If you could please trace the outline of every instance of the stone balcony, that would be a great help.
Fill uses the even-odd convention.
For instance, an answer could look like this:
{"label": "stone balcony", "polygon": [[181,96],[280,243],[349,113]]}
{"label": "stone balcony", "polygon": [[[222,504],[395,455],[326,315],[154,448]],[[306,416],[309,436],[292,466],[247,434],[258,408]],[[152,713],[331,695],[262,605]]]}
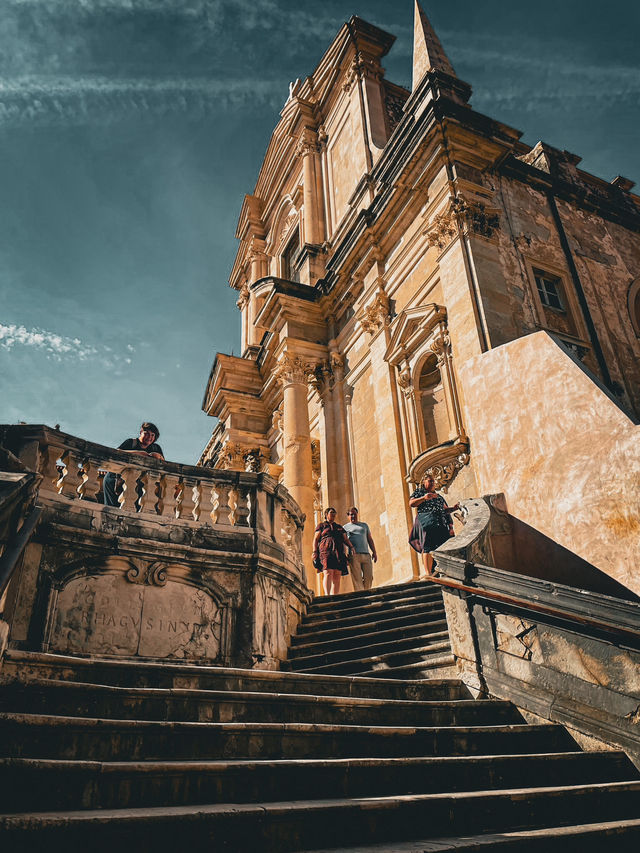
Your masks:
{"label": "stone balcony", "polygon": [[[0,426],[0,443],[42,477],[38,501],[43,516],[11,584],[12,613],[5,615],[11,626],[10,645],[17,648],[97,655],[176,659],[213,664],[276,668],[286,655],[287,642],[310,598],[301,553],[303,516],[285,488],[267,475],[188,466],[124,453],[40,425]],[[102,505],[102,481],[106,471],[118,474],[122,482],[118,508]]]}

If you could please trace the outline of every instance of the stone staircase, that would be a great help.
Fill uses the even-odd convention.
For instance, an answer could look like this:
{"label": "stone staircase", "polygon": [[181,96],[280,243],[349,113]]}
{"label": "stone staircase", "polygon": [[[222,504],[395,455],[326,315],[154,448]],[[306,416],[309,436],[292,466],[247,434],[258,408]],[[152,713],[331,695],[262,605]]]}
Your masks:
{"label": "stone staircase", "polygon": [[288,658],[282,669],[309,673],[409,679],[439,678],[456,675],[447,629],[442,593],[437,585],[422,582],[405,584],[330,597],[318,597],[313,601],[291,641]]}
{"label": "stone staircase", "polygon": [[[431,657],[436,663],[429,680],[355,676],[238,670],[183,664],[71,657],[8,650],[0,674],[0,841],[3,851],[175,851],[202,844],[208,850],[277,852],[310,850],[391,851],[552,850],[636,850],[640,839],[640,777],[621,752],[584,753],[562,726],[527,723],[509,701],[472,699],[460,680],[438,677],[446,648],[434,650],[435,634],[443,633],[437,589],[418,583],[411,594],[405,586],[316,601],[298,639],[337,630],[339,634],[291,647],[344,641],[357,666],[386,664],[395,676],[413,665],[411,643],[423,650],[418,669]],[[397,628],[411,641],[404,651],[385,649]],[[291,658],[291,663],[314,657],[314,669],[336,646]],[[412,608],[422,609],[417,623],[406,621]]]}

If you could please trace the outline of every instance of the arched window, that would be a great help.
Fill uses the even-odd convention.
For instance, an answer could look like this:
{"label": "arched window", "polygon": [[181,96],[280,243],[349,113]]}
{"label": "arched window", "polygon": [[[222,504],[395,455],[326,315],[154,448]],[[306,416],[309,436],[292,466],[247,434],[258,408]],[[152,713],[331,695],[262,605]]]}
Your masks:
{"label": "arched window", "polygon": [[421,414],[425,450],[442,443],[448,440],[450,427],[444,388],[441,374],[435,354],[430,354],[425,360],[419,375],[418,382],[419,410]]}

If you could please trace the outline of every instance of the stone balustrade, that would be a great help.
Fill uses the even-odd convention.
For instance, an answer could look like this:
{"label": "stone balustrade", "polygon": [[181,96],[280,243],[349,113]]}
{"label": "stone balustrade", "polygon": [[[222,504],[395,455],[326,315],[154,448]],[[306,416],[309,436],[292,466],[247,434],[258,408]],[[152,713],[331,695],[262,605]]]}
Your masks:
{"label": "stone balustrade", "polygon": [[283,488],[267,475],[198,467],[158,460],[152,457],[128,453],[84,440],[44,426],[20,425],[1,428],[0,443],[10,447],[32,469],[41,474],[40,497],[47,501],[60,499],[102,504],[102,482],[107,471],[119,476],[119,508],[105,508],[110,511],[140,514],[144,518],[175,520],[216,527],[257,528],[284,546],[301,573],[303,565],[295,557],[301,550],[302,519],[299,507]]}
{"label": "stone balustrade", "polygon": [[[0,444],[15,454],[26,467],[42,476],[38,502],[44,513],[35,540],[26,550],[12,627],[12,645],[25,648],[128,656],[193,658],[211,663],[276,667],[285,654],[288,637],[310,597],[302,557],[303,514],[286,489],[267,474],[204,468],[179,464],[108,448],[41,425],[0,426]],[[119,507],[102,504],[102,482],[107,471],[120,477]],[[184,637],[159,637],[159,625],[173,627],[182,624]]]}

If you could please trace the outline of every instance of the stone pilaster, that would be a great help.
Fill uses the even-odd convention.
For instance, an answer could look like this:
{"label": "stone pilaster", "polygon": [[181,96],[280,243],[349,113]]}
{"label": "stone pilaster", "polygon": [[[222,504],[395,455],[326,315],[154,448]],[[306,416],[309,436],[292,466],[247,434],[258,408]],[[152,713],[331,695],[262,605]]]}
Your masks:
{"label": "stone pilaster", "polygon": [[305,360],[295,353],[285,352],[280,358],[276,369],[278,377],[283,386],[283,432],[284,470],[283,483],[306,516],[303,533],[303,556],[308,578],[311,579],[316,575],[311,563],[311,556],[314,527],[314,496],[311,440],[307,400],[308,378],[311,367]]}

